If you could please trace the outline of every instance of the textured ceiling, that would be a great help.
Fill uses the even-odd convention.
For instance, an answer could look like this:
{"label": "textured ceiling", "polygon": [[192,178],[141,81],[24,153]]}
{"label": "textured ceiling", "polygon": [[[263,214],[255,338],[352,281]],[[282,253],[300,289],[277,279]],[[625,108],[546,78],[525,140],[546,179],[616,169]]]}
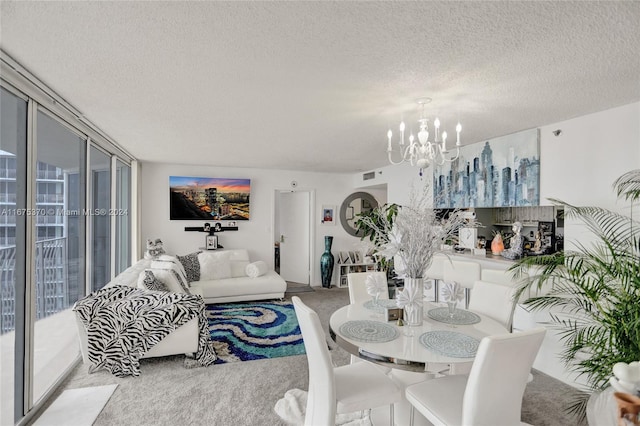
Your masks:
{"label": "textured ceiling", "polygon": [[640,100],[640,2],[108,2],[0,2],[0,47],[73,105],[141,161],[337,172],[356,172],[386,165],[386,130],[404,118],[414,129],[417,116],[415,99],[425,96],[433,98],[426,111],[432,119],[437,114],[451,135],[458,120],[463,124],[462,140],[465,144],[548,124]]}

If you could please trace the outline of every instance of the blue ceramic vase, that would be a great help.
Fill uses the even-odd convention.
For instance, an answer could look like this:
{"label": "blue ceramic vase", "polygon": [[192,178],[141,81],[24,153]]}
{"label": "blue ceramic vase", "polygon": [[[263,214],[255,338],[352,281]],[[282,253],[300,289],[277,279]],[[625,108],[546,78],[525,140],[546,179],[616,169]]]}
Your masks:
{"label": "blue ceramic vase", "polygon": [[321,256],[320,260],[320,264],[322,284],[323,288],[330,288],[333,271],[334,263],[334,257],[332,253],[331,254],[331,249],[333,238],[332,236],[325,236],[325,250]]}

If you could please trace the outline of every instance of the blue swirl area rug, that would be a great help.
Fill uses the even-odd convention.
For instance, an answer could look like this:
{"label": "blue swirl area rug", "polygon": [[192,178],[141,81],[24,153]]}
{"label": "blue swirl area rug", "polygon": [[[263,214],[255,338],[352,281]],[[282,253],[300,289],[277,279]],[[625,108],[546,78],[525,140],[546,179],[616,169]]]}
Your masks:
{"label": "blue swirl area rug", "polygon": [[214,364],[219,364],[304,354],[305,350],[302,336],[293,306],[290,302],[274,302],[231,303],[214,305],[207,305],[206,313],[209,324],[211,339],[218,358]]}

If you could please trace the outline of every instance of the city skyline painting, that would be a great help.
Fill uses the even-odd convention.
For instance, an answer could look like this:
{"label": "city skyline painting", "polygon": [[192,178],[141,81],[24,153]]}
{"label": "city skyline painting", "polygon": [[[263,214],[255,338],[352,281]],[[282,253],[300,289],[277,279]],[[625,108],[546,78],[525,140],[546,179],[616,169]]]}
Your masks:
{"label": "city skyline painting", "polygon": [[528,130],[461,147],[459,157],[452,162],[433,166],[434,208],[498,207],[532,206],[539,205],[540,191],[540,162],[539,129]]}
{"label": "city skyline painting", "polygon": [[170,194],[170,220],[250,220],[250,179],[215,178],[176,176],[169,176]]}

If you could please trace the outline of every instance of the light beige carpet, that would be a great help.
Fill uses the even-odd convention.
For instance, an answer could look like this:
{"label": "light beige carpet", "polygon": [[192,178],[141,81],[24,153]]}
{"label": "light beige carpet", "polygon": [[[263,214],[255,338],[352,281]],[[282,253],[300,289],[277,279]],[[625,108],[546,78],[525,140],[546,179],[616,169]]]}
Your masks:
{"label": "light beige carpet", "polygon": [[[93,426],[137,425],[231,425],[238,426],[267,425],[274,426],[287,424],[274,411],[277,402],[291,389],[308,390],[308,372],[306,355],[293,356],[189,369],[184,368],[184,356],[177,356],[142,360],[140,377],[117,378],[105,371],[88,374],[86,365],[79,365],[64,385],[63,390],[116,383],[118,388],[96,420]],[[527,386],[523,404],[523,421],[537,426],[580,425],[575,419],[565,413],[565,409],[578,392],[567,385],[534,370],[534,381]],[[329,316],[337,309],[349,303],[347,288],[314,288],[314,292],[300,293],[299,297],[313,309],[317,311],[327,336]],[[347,364],[351,357],[328,338],[334,364],[339,365]]]}

